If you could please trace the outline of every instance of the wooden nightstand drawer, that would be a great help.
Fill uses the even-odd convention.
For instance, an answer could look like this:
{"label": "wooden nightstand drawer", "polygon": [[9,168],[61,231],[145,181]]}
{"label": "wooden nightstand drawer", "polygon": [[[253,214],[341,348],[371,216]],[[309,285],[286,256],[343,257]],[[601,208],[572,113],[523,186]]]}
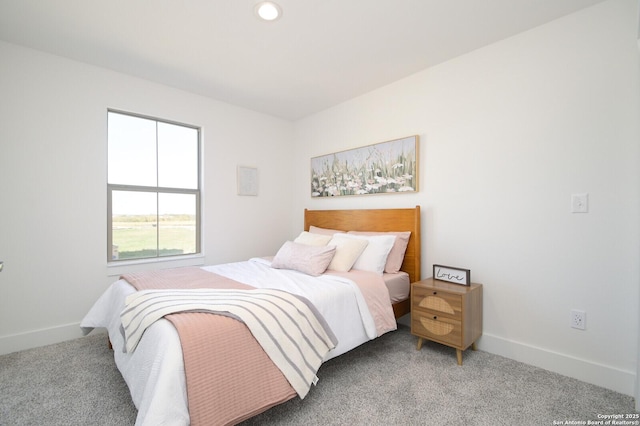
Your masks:
{"label": "wooden nightstand drawer", "polygon": [[412,331],[416,334],[437,342],[458,347],[462,346],[462,329],[460,321],[439,315],[435,312],[422,313],[412,316]]}
{"label": "wooden nightstand drawer", "polygon": [[445,292],[433,289],[429,289],[415,286],[414,290],[414,294],[412,298],[412,308],[419,309],[417,310],[425,309],[445,314],[459,318],[461,317],[462,305],[462,299],[460,295]]}

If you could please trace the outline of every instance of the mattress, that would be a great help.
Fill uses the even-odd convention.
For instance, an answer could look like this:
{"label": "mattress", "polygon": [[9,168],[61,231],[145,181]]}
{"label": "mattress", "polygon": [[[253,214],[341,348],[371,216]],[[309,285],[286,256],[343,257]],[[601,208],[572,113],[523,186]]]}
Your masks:
{"label": "mattress", "polygon": [[409,299],[410,287],[410,281],[409,274],[403,271],[394,274],[384,273],[383,275],[383,279],[388,290],[391,304]]}

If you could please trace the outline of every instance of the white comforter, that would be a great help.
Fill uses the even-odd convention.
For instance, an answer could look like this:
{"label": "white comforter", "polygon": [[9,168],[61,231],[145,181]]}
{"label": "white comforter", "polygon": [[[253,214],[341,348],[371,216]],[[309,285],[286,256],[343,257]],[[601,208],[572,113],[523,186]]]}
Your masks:
{"label": "white comforter", "polygon": [[[107,327],[114,350],[115,362],[130,389],[132,399],[138,410],[136,425],[189,425],[189,417],[182,354],[178,335],[174,327],[166,320],[160,320],[147,329],[136,350],[132,353],[123,352],[124,341],[121,331],[120,314],[124,308],[124,300],[136,290],[124,280],[119,280],[108,288],[80,323],[85,330],[98,327]],[[305,297],[310,300],[324,317],[338,339],[338,345],[326,356],[325,361],[344,353],[377,336],[376,326],[365,301],[357,285],[348,279],[327,275],[312,277],[296,271],[271,268],[268,260],[256,258],[249,261],[204,267],[205,269],[257,288],[272,288],[284,290]]]}

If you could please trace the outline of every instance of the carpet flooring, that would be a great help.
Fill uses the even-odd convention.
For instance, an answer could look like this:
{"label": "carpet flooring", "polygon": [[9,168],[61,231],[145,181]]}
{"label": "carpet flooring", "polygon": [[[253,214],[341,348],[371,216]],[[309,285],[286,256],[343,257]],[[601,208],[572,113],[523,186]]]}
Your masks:
{"label": "carpet flooring", "polygon": [[[637,415],[632,397],[482,351],[466,350],[462,367],[456,364],[455,350],[427,341],[420,352],[416,350],[416,339],[404,325],[398,331],[387,334],[324,364],[318,374],[320,381],[303,401],[296,398],[244,422],[245,425],[533,425],[584,424],[601,420],[601,415]],[[137,411],[131,401],[127,387],[116,368],[104,334],[97,334],[62,343],[0,356],[0,426],[41,425],[134,425]]]}

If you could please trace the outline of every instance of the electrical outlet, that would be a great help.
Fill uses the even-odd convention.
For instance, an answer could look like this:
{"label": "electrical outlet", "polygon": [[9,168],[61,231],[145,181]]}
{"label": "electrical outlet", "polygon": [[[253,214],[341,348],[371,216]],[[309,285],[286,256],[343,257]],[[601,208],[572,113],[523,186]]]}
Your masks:
{"label": "electrical outlet", "polygon": [[576,310],[575,309],[571,311],[570,324],[572,328],[574,328],[584,330],[586,329],[586,311]]}

